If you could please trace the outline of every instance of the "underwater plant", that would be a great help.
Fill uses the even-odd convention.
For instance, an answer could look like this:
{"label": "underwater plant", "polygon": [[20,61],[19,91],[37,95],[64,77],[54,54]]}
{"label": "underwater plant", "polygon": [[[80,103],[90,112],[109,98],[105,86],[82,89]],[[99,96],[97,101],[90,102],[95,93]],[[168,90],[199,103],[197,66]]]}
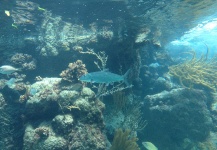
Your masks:
{"label": "underwater plant", "polygon": [[[134,95],[125,95],[127,94],[123,91],[120,91],[112,94],[113,98],[113,104],[111,104],[111,108],[107,110],[109,110],[105,115],[105,119],[107,124],[114,126],[114,128],[120,128],[120,127],[124,129],[131,129],[131,133],[132,132],[142,131],[145,128],[147,124],[147,120],[145,120],[143,112],[141,109],[142,108],[141,106],[140,99]],[[115,124],[113,124],[114,120],[120,123],[119,125]]]}
{"label": "underwater plant", "polygon": [[137,144],[136,141],[139,140],[135,137],[130,137],[130,135],[131,131],[129,129],[124,131],[121,129],[117,129],[117,132],[116,130],[114,138],[112,144],[112,145],[110,149],[111,150],[140,150],[140,149]]}
{"label": "underwater plant", "polygon": [[169,75],[179,79],[181,85],[187,87],[191,88],[195,85],[201,85],[215,92],[217,87],[217,56],[215,56],[210,59],[208,59],[208,54],[209,50],[207,47],[207,51],[206,55],[202,55],[200,58],[196,58],[196,55],[194,51],[189,52],[193,55],[192,59],[179,64],[175,65],[169,67]]}

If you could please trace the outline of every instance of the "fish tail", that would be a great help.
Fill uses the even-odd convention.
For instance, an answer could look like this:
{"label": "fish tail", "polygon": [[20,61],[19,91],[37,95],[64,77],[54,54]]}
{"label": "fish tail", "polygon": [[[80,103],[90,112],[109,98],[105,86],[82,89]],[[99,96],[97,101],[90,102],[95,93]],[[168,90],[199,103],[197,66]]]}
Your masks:
{"label": "fish tail", "polygon": [[17,68],[16,71],[22,71],[22,68]]}
{"label": "fish tail", "polygon": [[127,72],[123,75],[124,81],[124,82],[127,86],[131,86],[130,85],[128,81],[128,76],[131,70],[132,69],[128,69]]}

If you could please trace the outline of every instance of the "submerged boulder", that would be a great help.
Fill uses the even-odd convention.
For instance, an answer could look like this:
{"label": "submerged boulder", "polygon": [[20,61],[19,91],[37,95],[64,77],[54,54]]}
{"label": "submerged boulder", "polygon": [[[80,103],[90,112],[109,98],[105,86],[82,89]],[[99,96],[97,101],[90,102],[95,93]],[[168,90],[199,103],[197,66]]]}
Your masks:
{"label": "submerged boulder", "polygon": [[[183,139],[188,138],[194,141],[201,141],[205,140],[208,136],[211,130],[212,126],[212,122],[211,115],[207,107],[207,98],[204,92],[200,90],[196,90],[183,88],[177,88],[179,89],[174,89],[170,91],[164,91],[160,93],[153,95],[147,95],[145,98],[144,110],[148,121],[148,125],[145,129],[147,133],[146,133],[151,140],[165,148],[166,143],[170,143],[171,145],[181,143]],[[164,146],[161,144],[164,143]]]}
{"label": "submerged boulder", "polygon": [[25,131],[23,141],[24,139],[24,143],[23,145],[24,149],[41,150],[66,150],[67,148],[67,142],[64,138],[59,136],[54,132],[52,127],[50,124],[50,122],[43,122],[36,128],[29,124],[27,124]]}
{"label": "submerged boulder", "polygon": [[58,84],[61,80],[61,78],[43,78],[43,80],[37,82],[31,85],[31,86],[29,89],[29,98],[26,103],[25,107],[26,115],[29,118],[38,118],[43,116],[44,117],[51,117],[57,114],[59,106],[57,101],[59,97],[58,93],[57,92],[58,88],[57,87]]}

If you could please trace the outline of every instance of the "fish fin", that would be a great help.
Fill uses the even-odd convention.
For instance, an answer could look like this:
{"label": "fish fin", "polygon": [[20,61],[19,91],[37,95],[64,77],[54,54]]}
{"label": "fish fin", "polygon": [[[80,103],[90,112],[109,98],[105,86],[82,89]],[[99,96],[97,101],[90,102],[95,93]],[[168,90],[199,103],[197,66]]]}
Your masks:
{"label": "fish fin", "polygon": [[123,75],[124,81],[124,82],[128,87],[130,85],[127,79],[128,79],[128,76],[131,70],[132,69],[128,69],[126,73]]}
{"label": "fish fin", "polygon": [[146,141],[148,142],[142,142],[142,145],[148,150],[158,150],[158,149],[153,143]]}
{"label": "fish fin", "polygon": [[90,79],[90,83],[92,83],[92,84],[96,82],[92,79]]}
{"label": "fish fin", "polygon": [[17,68],[16,72],[17,71],[22,71],[22,68]]}

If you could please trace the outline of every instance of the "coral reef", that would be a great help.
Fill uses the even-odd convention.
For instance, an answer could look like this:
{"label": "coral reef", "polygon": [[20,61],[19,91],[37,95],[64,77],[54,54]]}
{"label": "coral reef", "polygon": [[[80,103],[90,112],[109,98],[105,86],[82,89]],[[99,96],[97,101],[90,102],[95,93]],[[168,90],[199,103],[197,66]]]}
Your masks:
{"label": "coral reef", "polygon": [[[27,125],[25,129],[24,140],[24,149],[31,149],[36,150],[43,149],[50,150],[48,149],[60,150],[58,149],[64,150],[68,149],[73,150],[82,150],[86,149],[91,150],[105,150],[107,145],[106,143],[107,141],[106,136],[103,131],[104,129],[104,125],[102,112],[105,106],[101,101],[95,99],[95,93],[90,89],[86,87],[79,86],[80,88],[75,87],[70,85],[66,89],[66,85],[62,86],[62,78],[44,78],[40,81],[38,81],[30,86],[29,87],[29,94],[25,104],[25,116],[27,121]],[[48,121],[41,121],[45,119]]]}
{"label": "coral reef", "polygon": [[113,31],[109,28],[110,27],[104,26],[99,33],[99,37],[100,35],[103,39],[108,40],[112,40],[114,36],[114,35]]}
{"label": "coral reef", "polygon": [[113,32],[110,28],[106,27],[101,28],[103,29],[91,30],[85,29],[82,25],[74,24],[67,22],[63,21],[61,17],[62,16],[56,16],[52,14],[52,13],[48,11],[44,11],[43,16],[44,14],[44,16],[41,27],[39,30],[40,34],[38,40],[41,44],[38,47],[39,51],[42,56],[54,56],[58,55],[60,51],[68,51],[72,49],[78,51],[82,50],[84,45],[86,46],[89,44],[93,43],[97,43],[99,37],[107,40],[107,39],[111,40],[113,37]]}
{"label": "coral reef", "polygon": [[12,129],[10,129],[10,122],[12,118],[11,117],[7,112],[4,111],[6,111],[5,108],[6,103],[4,98],[2,94],[0,94],[0,121],[1,119],[0,126],[0,136],[2,137],[0,141],[0,147],[3,149],[8,149],[6,148],[10,145],[9,143],[11,142],[10,138],[11,134],[10,133]]}
{"label": "coral reef", "polygon": [[7,88],[2,88],[4,89],[0,89],[1,94],[0,95],[0,137],[1,135],[0,142],[0,148],[6,150],[15,149],[18,147],[22,147],[23,130],[21,117],[23,108],[22,106],[15,102],[16,98],[16,97],[12,91],[8,91],[11,89]]}
{"label": "coral reef", "polygon": [[32,25],[36,24],[37,20],[37,19],[36,15],[37,17],[38,9],[39,5],[33,2],[29,1],[25,1],[25,2],[18,0],[16,1],[16,5],[15,9],[12,10],[11,16],[14,22],[15,27],[18,27],[15,25],[27,25],[31,24]]}
{"label": "coral reef", "polygon": [[200,90],[196,90],[183,88],[177,88],[179,89],[174,89],[170,91],[164,91],[160,93],[152,95],[147,95],[144,100],[144,110],[148,124],[144,130],[144,134],[148,135],[149,141],[153,141],[157,145],[159,149],[179,149],[178,143],[182,143],[183,140],[187,137],[195,142],[200,142],[206,140],[209,136],[210,132],[213,127],[213,123],[210,112],[207,106],[207,98],[206,93]]}
{"label": "coral reef", "polygon": [[107,133],[108,134],[113,134],[114,130],[118,128],[127,129],[131,129],[132,132],[142,131],[146,126],[147,125],[147,121],[145,120],[143,116],[144,116],[143,112],[141,110],[141,104],[140,99],[133,95],[129,95],[127,96],[125,95],[126,93],[122,91],[113,94],[113,100],[109,99],[110,103],[106,104],[108,105],[106,110],[104,114],[105,118]]}
{"label": "coral reef", "polygon": [[111,148],[109,149],[112,150],[140,150],[140,149],[137,144],[136,141],[139,140],[135,137],[130,137],[130,132],[131,132],[130,130],[126,130],[124,131],[121,129],[117,129],[117,130],[114,137]]}
{"label": "coral reef", "polygon": [[53,130],[53,129],[49,122],[43,122],[36,128],[29,124],[27,124],[25,131],[24,138],[24,142],[23,149],[42,150],[66,150],[67,148],[67,141],[63,138],[59,136],[57,136]]}
{"label": "coral reef", "polygon": [[206,140],[201,142],[198,142],[194,143],[196,142],[189,140],[191,139],[185,138],[183,141],[182,145],[182,149],[185,150],[196,150],[194,149],[199,150],[216,150],[215,141],[214,143],[209,139]]}
{"label": "coral reef", "polygon": [[36,61],[31,55],[27,54],[19,53],[14,54],[10,59],[10,62],[14,64],[16,66],[20,67],[20,69],[25,70],[32,70],[36,69]]}
{"label": "coral reef", "polygon": [[[164,52],[164,45],[178,36],[187,28],[192,27],[188,20],[199,20],[199,14],[206,11],[205,7],[215,3],[210,0],[205,4],[205,0],[168,1],[120,0],[106,0],[60,1],[52,4],[48,1],[26,0],[16,0],[12,1],[2,0],[0,7],[2,11],[6,10],[12,16],[0,12],[1,26],[0,50],[1,54],[0,63],[12,65],[22,70],[11,75],[15,80],[12,87],[7,85],[9,79],[2,75],[6,79],[0,79],[0,149],[7,150],[95,150],[106,150],[110,148],[107,136],[113,137],[114,130],[118,129],[115,134],[111,150],[138,150],[137,138],[131,135],[136,132],[142,141],[144,137],[158,146],[162,149],[178,150],[183,149],[212,149],[213,145],[208,140],[210,131],[217,129],[212,121],[215,116],[211,116],[209,111],[210,99],[204,92],[194,89],[199,86],[206,87],[216,93],[216,64],[216,56],[209,61],[205,55],[198,59],[194,55],[191,60],[171,67],[169,74],[179,79],[181,84],[186,87],[195,87],[188,89],[177,89],[168,77],[162,75],[168,70],[168,57]],[[90,70],[98,69],[103,70],[108,68],[117,73],[131,68],[130,81],[135,86],[126,86],[118,83],[99,85],[90,85],[96,89],[95,93],[77,79],[88,71],[83,63],[89,63]],[[217,103],[212,105],[212,113],[216,113]],[[110,101],[106,103],[107,111],[103,117],[106,99]],[[98,62],[92,61],[92,57],[96,55]],[[61,72],[63,66],[69,64],[67,69]],[[85,53],[92,55],[91,57],[81,55]],[[60,73],[61,78],[55,78]],[[159,93],[154,95],[148,95],[154,93]],[[146,95],[145,99],[140,98]],[[38,63],[36,67],[36,58]],[[126,94],[131,92],[135,94]]]}
{"label": "coral reef", "polygon": [[52,123],[52,124],[54,131],[60,135],[63,135],[69,133],[75,123],[72,115],[71,114],[68,114],[64,115],[58,115],[54,117],[56,118],[53,118]]}
{"label": "coral reef", "polygon": [[79,126],[79,124],[74,128],[73,129],[69,135],[69,139],[70,143],[69,146],[69,150],[86,150],[84,149],[93,150],[105,150],[106,148],[106,136],[102,133],[100,128],[90,124],[82,125],[81,123]]}
{"label": "coral reef", "polygon": [[201,85],[215,92],[217,87],[217,62],[216,60],[217,56],[215,56],[211,59],[208,59],[208,51],[206,55],[202,55],[200,58],[196,58],[195,53],[196,52],[191,52],[193,53],[193,55],[192,59],[179,64],[175,65],[169,67],[169,74],[174,77],[179,79],[181,85],[192,88],[194,85]]}
{"label": "coral reef", "polygon": [[83,119],[80,119],[84,122],[92,124],[97,123],[101,124],[101,128],[104,128],[104,123],[103,119],[102,110],[104,110],[105,106],[102,102],[98,100],[94,102],[89,102],[89,100],[82,98],[77,99],[74,103],[74,105],[78,107],[79,109],[80,110],[75,109],[78,111],[79,111],[79,116]]}
{"label": "coral reef", "polygon": [[50,115],[54,116],[58,111],[58,102],[57,104],[58,96],[58,91],[54,89],[57,89],[57,85],[61,80],[61,78],[45,78],[41,81],[39,81],[31,85],[29,89],[33,89],[37,92],[32,95],[29,98],[26,103],[25,109],[26,113],[26,116],[30,118],[36,118],[41,116],[45,116],[50,117]]}
{"label": "coral reef", "polygon": [[35,135],[38,139],[41,138],[47,138],[49,135],[49,129],[46,127],[38,127],[40,128],[36,128],[35,131]]}
{"label": "coral reef", "polygon": [[62,78],[62,79],[73,83],[77,83],[79,81],[78,79],[83,75],[87,73],[87,70],[85,64],[82,64],[84,63],[80,60],[77,60],[77,61],[73,63],[69,63],[68,68],[66,70],[62,71],[60,75]]}

